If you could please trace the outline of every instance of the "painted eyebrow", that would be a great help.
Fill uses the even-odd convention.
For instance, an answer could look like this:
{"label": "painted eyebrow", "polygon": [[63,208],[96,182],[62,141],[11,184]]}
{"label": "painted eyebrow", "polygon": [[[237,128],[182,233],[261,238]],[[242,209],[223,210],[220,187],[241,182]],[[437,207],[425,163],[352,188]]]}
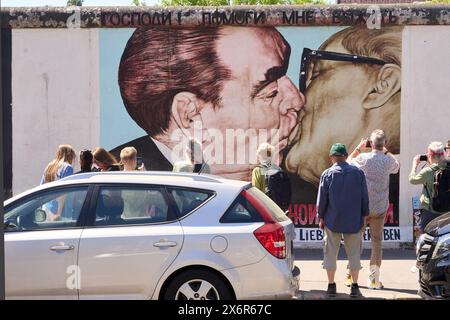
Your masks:
{"label": "painted eyebrow", "polygon": [[277,80],[286,75],[287,70],[287,66],[277,66],[269,69],[265,72],[265,79],[261,81],[258,81],[253,87],[251,95],[251,98],[254,99],[259,92],[272,82]]}

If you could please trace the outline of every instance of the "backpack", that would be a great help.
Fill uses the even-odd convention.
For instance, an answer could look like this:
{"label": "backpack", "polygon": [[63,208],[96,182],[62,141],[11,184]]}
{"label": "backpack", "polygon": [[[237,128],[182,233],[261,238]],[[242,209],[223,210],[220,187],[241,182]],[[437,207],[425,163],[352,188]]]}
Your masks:
{"label": "backpack", "polygon": [[264,174],[265,182],[265,188],[264,193],[268,196],[283,210],[287,210],[290,204],[291,198],[291,185],[290,180],[286,172],[279,168],[267,167],[263,167],[267,169]]}
{"label": "backpack", "polygon": [[[442,169],[443,168],[434,169],[434,177],[433,188],[431,196],[432,206],[433,210],[437,212],[446,212],[450,211],[450,162],[447,162],[446,168]],[[427,190],[429,197],[429,191]]]}

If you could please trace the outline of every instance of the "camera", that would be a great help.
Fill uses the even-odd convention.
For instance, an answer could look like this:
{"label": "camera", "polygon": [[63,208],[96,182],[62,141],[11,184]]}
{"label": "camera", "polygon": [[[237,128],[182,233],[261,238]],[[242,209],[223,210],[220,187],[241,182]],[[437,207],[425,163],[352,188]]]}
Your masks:
{"label": "camera", "polygon": [[366,148],[371,148],[371,142],[368,138],[367,140],[366,144]]}
{"label": "camera", "polygon": [[428,159],[427,155],[420,155],[420,159],[419,157],[420,161],[427,161]]}

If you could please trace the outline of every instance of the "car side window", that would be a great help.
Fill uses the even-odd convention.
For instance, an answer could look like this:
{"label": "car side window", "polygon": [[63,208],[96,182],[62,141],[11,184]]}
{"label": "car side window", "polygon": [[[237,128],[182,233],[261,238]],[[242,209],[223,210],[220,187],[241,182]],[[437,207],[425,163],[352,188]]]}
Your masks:
{"label": "car side window", "polygon": [[212,196],[213,192],[208,191],[191,189],[175,188],[168,188],[168,189],[174,199],[181,218],[197,208]]}
{"label": "car side window", "polygon": [[164,189],[157,187],[101,187],[98,195],[95,212],[96,214],[95,226],[128,225],[158,223],[170,221],[176,219],[171,214],[170,209],[164,196]]}
{"label": "car side window", "polygon": [[75,228],[79,217],[89,188],[87,187],[81,187],[66,189],[59,189],[40,193],[17,205],[7,209],[5,216],[6,232],[28,231],[48,229]]}
{"label": "car side window", "polygon": [[261,216],[251,204],[240,194],[221,218],[218,222],[225,223],[243,223],[264,222]]}

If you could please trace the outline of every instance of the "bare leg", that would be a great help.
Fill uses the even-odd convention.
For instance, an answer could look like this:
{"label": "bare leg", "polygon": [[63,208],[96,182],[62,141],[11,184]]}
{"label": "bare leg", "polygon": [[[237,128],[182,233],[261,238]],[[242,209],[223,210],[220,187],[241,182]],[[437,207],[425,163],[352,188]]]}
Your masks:
{"label": "bare leg", "polygon": [[350,273],[352,277],[353,283],[357,283],[356,284],[358,283],[359,270],[350,270]]}
{"label": "bare leg", "polygon": [[336,270],[334,269],[330,270],[330,269],[325,270],[327,271],[328,280],[329,284],[335,283],[334,282],[334,281]]}

